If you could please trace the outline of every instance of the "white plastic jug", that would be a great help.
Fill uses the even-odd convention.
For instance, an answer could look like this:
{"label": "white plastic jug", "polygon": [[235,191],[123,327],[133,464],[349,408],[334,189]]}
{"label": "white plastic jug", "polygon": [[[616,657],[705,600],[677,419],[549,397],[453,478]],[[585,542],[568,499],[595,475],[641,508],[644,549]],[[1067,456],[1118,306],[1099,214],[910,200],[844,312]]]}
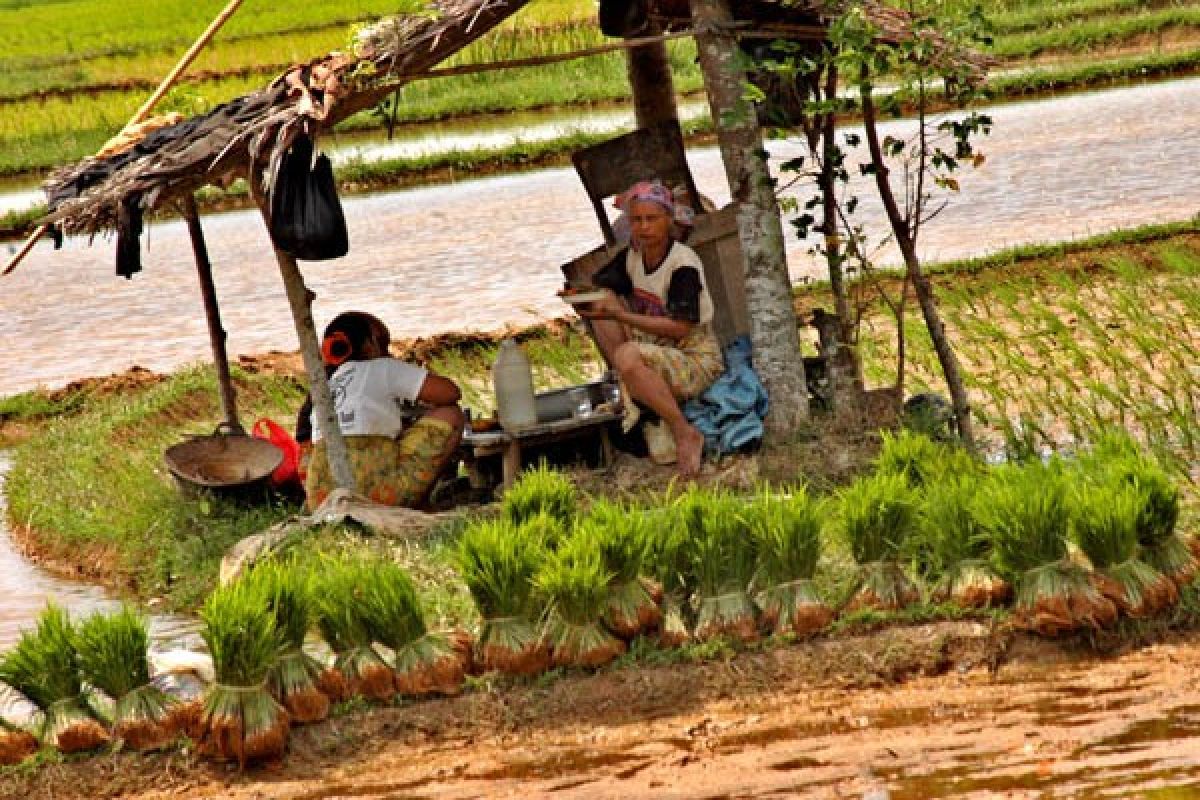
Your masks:
{"label": "white plastic jug", "polygon": [[497,413],[502,426],[507,430],[518,430],[535,424],[537,420],[534,391],[530,363],[521,347],[510,337],[501,342],[493,368],[493,381],[497,406]]}

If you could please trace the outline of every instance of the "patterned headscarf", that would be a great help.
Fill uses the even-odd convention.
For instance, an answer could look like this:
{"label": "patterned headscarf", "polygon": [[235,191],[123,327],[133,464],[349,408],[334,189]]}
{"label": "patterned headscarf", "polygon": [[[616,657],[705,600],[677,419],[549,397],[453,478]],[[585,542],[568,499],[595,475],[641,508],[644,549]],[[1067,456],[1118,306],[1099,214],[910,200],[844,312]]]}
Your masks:
{"label": "patterned headscarf", "polygon": [[627,211],[630,205],[636,201],[655,203],[663,208],[674,218],[675,212],[675,203],[673,193],[659,181],[643,181],[633,185],[620,196],[617,201],[617,207]]}

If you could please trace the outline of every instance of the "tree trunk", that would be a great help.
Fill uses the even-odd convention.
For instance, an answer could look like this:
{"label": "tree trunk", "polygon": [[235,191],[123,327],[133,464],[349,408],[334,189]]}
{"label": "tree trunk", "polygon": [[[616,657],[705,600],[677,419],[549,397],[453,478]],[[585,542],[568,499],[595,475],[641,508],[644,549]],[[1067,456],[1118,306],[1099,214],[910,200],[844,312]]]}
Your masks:
{"label": "tree trunk", "polygon": [[[832,110],[822,115],[820,131],[822,154],[821,172],[817,179],[822,193],[826,255],[831,288],[835,302],[835,311],[839,318],[842,344],[854,343],[851,313],[844,278],[844,254],[839,234],[839,227],[835,178],[834,173],[837,148],[836,139],[836,115]],[[837,86],[837,68],[832,62],[826,69],[822,100],[829,102],[836,100]]]}
{"label": "tree trunk", "polygon": [[[678,119],[672,74],[665,42],[661,41],[625,50],[628,76],[632,91],[637,128],[647,128]],[[656,29],[647,32],[647,36],[661,32]]]}
{"label": "tree trunk", "polygon": [[742,98],[745,77],[737,62],[737,47],[732,32],[732,16],[726,0],[690,0],[700,62],[732,198],[737,205],[738,232],[745,265],[744,277],[755,365],[770,395],[771,405],[766,428],[774,436],[787,435],[809,418],[808,395],[800,349],[790,279],[787,271],[781,219],[755,113]]}
{"label": "tree trunk", "polygon": [[973,452],[976,448],[968,399],[958,360],[947,338],[929,279],[923,272],[909,226],[899,208],[891,187],[888,171],[884,159],[876,125],[877,118],[870,89],[864,89],[861,93],[864,130],[875,171],[875,179],[880,196],[905,264],[906,272],[911,281],[948,387],[959,432],[964,444]]}

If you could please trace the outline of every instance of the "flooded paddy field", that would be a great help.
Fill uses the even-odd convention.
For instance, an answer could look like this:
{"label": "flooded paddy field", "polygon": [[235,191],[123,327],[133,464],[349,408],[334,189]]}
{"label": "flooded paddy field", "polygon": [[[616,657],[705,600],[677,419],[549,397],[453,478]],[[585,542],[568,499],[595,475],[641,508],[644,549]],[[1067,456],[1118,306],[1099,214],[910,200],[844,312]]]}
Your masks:
{"label": "flooded paddy field", "polygon": [[[305,277],[318,296],[314,308],[319,325],[344,308],[365,308],[385,318],[398,338],[452,330],[493,330],[562,315],[565,310],[553,294],[560,284],[558,265],[599,244],[599,229],[574,171],[557,169],[346,199],[352,252],[341,260],[304,264]],[[1024,242],[1061,240],[1139,224],[1189,218],[1200,208],[1200,162],[1179,156],[1179,143],[1191,137],[1191,123],[1200,113],[1200,81],[1192,80],[996,107],[994,133],[983,145],[988,163],[962,178],[963,191],[923,235],[925,258],[939,260],[976,255]],[[113,276],[113,240],[71,240],[58,252],[44,241],[16,273],[0,281],[0,314],[6,339],[21,345],[0,350],[0,395],[140,366],[161,371],[208,358],[208,339],[186,232],[178,220],[152,224],[143,239],[145,271],[128,282]],[[262,220],[254,212],[206,215],[204,222],[231,351],[236,354],[296,349],[295,335]],[[699,187],[721,205],[729,198],[716,149],[699,147],[688,154]],[[821,274],[804,241],[788,239],[790,269],[796,281]],[[882,218],[865,185],[858,184],[864,222],[878,230]],[[777,160],[800,154],[799,142],[781,139],[768,145]],[[899,136],[907,122],[888,129]]]}

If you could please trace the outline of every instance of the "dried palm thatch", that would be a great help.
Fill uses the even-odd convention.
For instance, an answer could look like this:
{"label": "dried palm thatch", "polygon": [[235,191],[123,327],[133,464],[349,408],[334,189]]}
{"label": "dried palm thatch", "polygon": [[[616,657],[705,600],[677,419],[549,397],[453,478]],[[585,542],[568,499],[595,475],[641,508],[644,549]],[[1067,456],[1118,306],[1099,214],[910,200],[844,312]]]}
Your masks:
{"label": "dried palm thatch", "polygon": [[211,112],[154,131],[133,148],[105,157],[93,157],[56,171],[44,186],[50,211],[43,221],[60,225],[67,233],[93,233],[117,228],[122,218],[138,211],[151,211],[204,185],[215,184],[266,166],[268,179],[293,140],[302,133],[316,135],[358,111],[374,106],[399,86],[419,76],[481,36],[523,6],[527,0],[438,0],[428,12],[390,18],[360,33],[353,53],[332,53],[292,68],[262,89],[214,108]]}

